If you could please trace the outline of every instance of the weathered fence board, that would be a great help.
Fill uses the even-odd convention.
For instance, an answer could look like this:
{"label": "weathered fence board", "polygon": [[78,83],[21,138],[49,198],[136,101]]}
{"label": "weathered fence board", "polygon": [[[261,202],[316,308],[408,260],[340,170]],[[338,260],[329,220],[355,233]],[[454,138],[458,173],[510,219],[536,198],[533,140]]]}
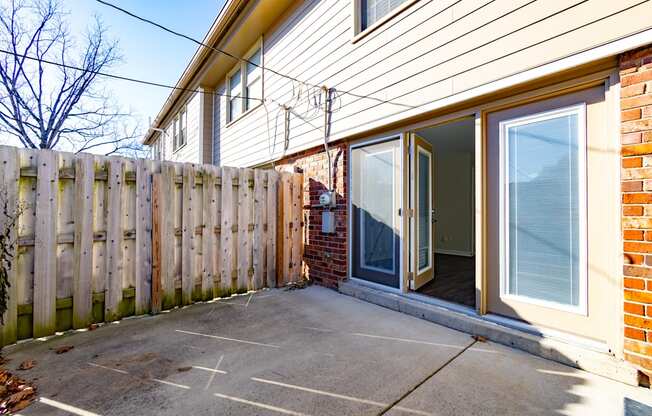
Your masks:
{"label": "weathered fence board", "polygon": [[152,178],[152,228],[151,241],[152,245],[151,296],[151,313],[160,313],[162,306],[161,268],[162,258],[162,254],[161,250],[162,244],[161,230],[162,224],[161,220],[162,218],[161,196],[162,188],[162,178],[161,174],[154,174]]}
{"label": "weathered fence board", "polygon": [[[16,220],[15,215],[19,214],[18,195],[18,190],[20,170],[18,154],[15,148],[5,147],[0,147],[0,163],[2,167],[0,171],[0,182],[5,188],[0,200],[0,210],[3,210],[3,214],[0,218],[0,226],[2,230],[7,230],[9,234],[6,234],[10,243],[17,240],[17,222],[13,226],[9,226]],[[7,288],[8,296],[7,309],[3,317],[4,324],[2,328],[2,345],[10,344],[16,342],[18,338],[17,328],[18,322],[18,305],[17,252],[15,244],[11,244],[9,248],[10,261],[12,266],[8,271],[8,281],[9,287]],[[10,216],[4,214],[4,209]]]}
{"label": "weathered fence board", "polygon": [[221,188],[222,194],[221,225],[221,258],[222,262],[221,269],[221,287],[222,293],[229,293],[232,289],[232,282],[234,269],[233,236],[234,215],[233,211],[234,201],[233,188],[234,168],[224,167],[222,171],[222,184]]}
{"label": "weathered fence board", "polygon": [[202,197],[202,213],[203,217],[202,240],[202,248],[201,252],[202,260],[202,278],[201,282],[202,296],[202,300],[208,300],[213,298],[218,294],[214,292],[214,277],[216,272],[215,261],[215,257],[218,253],[215,246],[216,235],[215,231],[217,214],[216,197],[216,176],[215,169],[211,166],[204,166],[202,185],[203,190]]}
{"label": "weathered fence board", "polygon": [[277,230],[276,225],[277,216],[276,211],[280,205],[278,199],[278,183],[279,179],[278,172],[271,170],[267,172],[267,259],[267,268],[265,278],[267,287],[276,287],[277,283],[276,278],[276,248],[277,244],[276,237]]}
{"label": "weathered fence board", "polygon": [[195,170],[193,164],[186,164],[183,168],[183,193],[182,208],[183,212],[182,221],[182,253],[181,257],[182,261],[181,271],[182,281],[182,305],[187,305],[192,303],[192,294],[194,286],[195,266],[194,258],[195,242],[195,228],[193,206],[193,196],[195,185]]}
{"label": "weathered fence board", "polygon": [[34,272],[33,337],[39,337],[46,336],[54,333],[56,328],[56,260],[57,250],[56,227],[57,223],[56,218],[58,195],[58,155],[51,151],[43,151],[38,154],[38,162],[36,188],[36,217],[34,247]]}
{"label": "weathered fence board", "polygon": [[252,192],[249,186],[253,171],[250,169],[239,169],[238,202],[238,245],[236,253],[238,260],[238,285],[237,290],[244,291],[251,289],[251,285],[249,275],[252,263],[251,259],[252,237],[249,228],[252,218]]}
{"label": "weathered fence board", "polygon": [[[85,327],[94,322],[110,321],[137,314],[151,313],[238,292],[278,286],[300,278],[302,247],[293,247],[302,242],[301,174],[252,169],[185,164],[22,149],[0,146],[0,182],[7,195],[8,209],[22,208],[18,222],[9,232],[17,242],[11,249],[16,253],[9,271],[10,297],[1,332],[3,346],[24,338],[50,336],[54,331]],[[3,216],[0,225],[7,224]]]}
{"label": "weathered fence board", "polygon": [[151,204],[152,194],[152,174],[153,162],[148,160],[138,159],[136,163],[136,222],[135,229],[136,233],[135,274],[135,312],[137,315],[149,312],[151,303],[152,261],[152,238],[151,234],[153,209]]}
{"label": "weathered fence board", "polygon": [[73,295],[73,319],[72,323],[74,328],[85,328],[93,321],[92,310],[92,279],[88,277],[92,276],[93,246],[93,195],[94,173],[94,161],[92,155],[81,155],[75,161],[75,190],[74,209],[75,213],[74,226]]}

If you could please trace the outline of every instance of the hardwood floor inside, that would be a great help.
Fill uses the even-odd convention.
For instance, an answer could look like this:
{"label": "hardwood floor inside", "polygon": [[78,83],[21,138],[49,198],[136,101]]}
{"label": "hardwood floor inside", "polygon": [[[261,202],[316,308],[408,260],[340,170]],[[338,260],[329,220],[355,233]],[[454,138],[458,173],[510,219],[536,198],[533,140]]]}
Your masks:
{"label": "hardwood floor inside", "polygon": [[474,257],[457,256],[453,255],[435,254],[435,278],[431,281],[417,290],[417,293],[468,306],[475,307],[475,261]]}

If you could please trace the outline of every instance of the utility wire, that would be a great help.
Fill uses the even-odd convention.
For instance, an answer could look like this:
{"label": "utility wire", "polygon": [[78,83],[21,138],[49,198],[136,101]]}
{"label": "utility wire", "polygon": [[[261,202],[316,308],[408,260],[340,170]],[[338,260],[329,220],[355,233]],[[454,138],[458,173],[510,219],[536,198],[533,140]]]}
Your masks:
{"label": "utility wire", "polygon": [[[159,23],[136,14],[114,4],[104,0],[95,0],[104,5],[112,8],[140,21],[154,26],[164,31],[192,42],[196,44],[227,56],[240,62],[250,64],[263,70],[298,83],[314,88],[322,89],[322,86],[309,83],[267,67],[261,65],[241,57],[235,55],[222,49],[208,45],[192,37],[169,28]],[[417,108],[417,106],[394,102],[367,95],[362,95],[343,90],[336,90],[342,94],[346,94],[357,98],[374,100],[382,104],[389,104],[411,108]]]}
{"label": "utility wire", "polygon": [[231,99],[235,98],[240,99],[247,99],[263,102],[265,100],[253,97],[234,96],[203,90],[179,87],[161,83],[139,79],[113,74],[100,71],[96,71],[58,62],[51,61],[46,59],[31,56],[10,51],[4,49],[0,49],[0,53],[11,55],[15,57],[52,65],[68,69],[80,71],[97,75],[104,77],[146,85],[188,92],[202,93],[216,96],[225,97]]}

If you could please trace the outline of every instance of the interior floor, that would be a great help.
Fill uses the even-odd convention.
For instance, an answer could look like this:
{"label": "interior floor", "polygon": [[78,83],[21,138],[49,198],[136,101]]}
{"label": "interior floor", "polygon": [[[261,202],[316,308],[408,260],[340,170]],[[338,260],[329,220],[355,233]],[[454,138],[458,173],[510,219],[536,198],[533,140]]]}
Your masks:
{"label": "interior floor", "polygon": [[475,258],[471,257],[440,254],[435,254],[435,278],[417,290],[418,293],[471,307],[475,307]]}

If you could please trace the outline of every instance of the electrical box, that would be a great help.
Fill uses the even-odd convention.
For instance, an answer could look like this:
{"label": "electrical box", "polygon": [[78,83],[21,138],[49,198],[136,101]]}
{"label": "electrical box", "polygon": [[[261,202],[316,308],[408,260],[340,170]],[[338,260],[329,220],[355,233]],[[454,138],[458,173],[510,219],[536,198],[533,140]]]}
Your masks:
{"label": "electrical box", "polygon": [[325,233],[330,234],[335,233],[335,212],[333,211],[323,211],[322,214],[322,233]]}
{"label": "electrical box", "polygon": [[332,191],[326,191],[319,195],[319,205],[322,207],[334,208],[336,205],[335,193]]}

